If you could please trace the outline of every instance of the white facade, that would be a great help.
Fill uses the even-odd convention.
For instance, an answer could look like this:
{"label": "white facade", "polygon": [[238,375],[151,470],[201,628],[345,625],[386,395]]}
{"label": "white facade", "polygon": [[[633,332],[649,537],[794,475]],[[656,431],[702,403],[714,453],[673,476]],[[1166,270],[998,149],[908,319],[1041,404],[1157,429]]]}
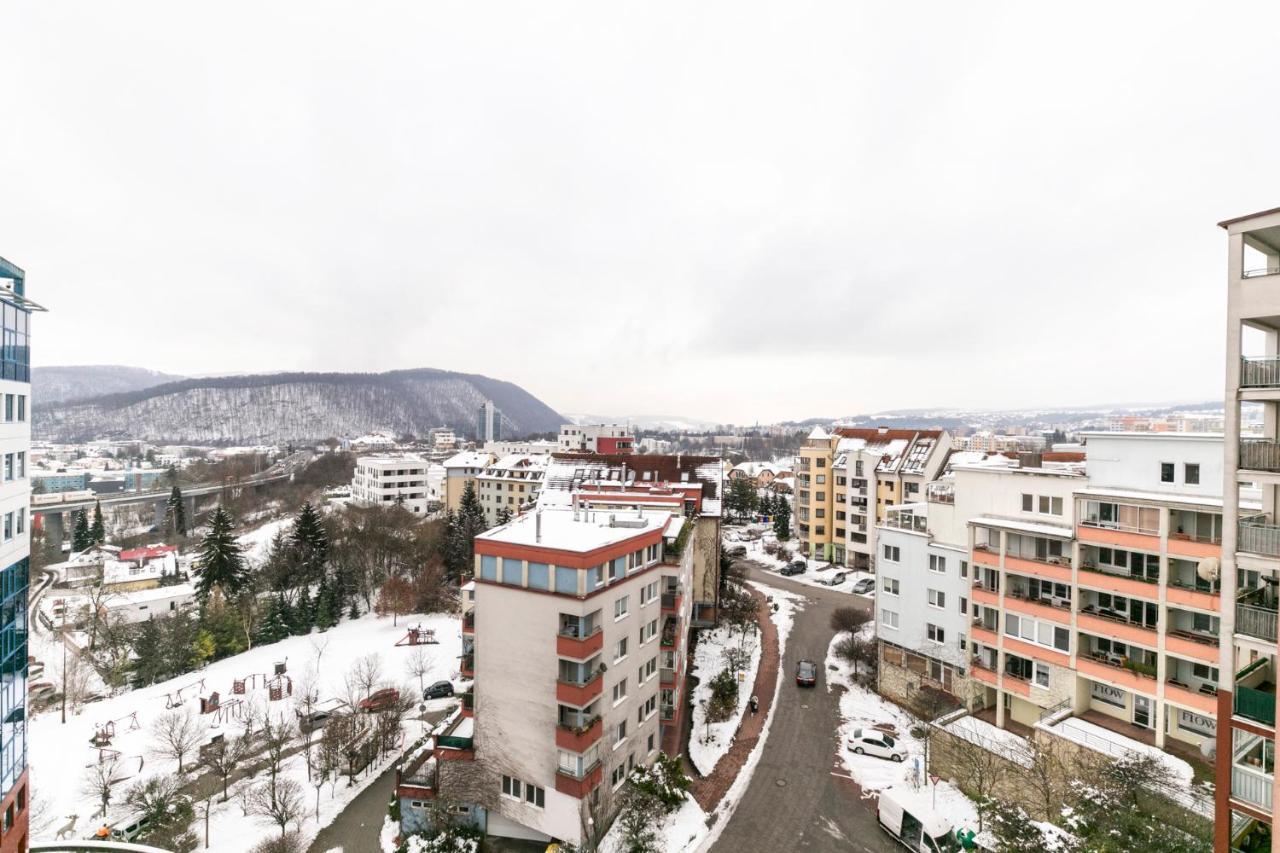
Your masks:
{"label": "white facade", "polygon": [[357,505],[390,507],[400,505],[410,512],[420,516],[428,513],[428,505],[432,498],[429,486],[429,463],[420,456],[409,454],[362,456],[357,461],[352,483],[352,498]]}
{"label": "white facade", "polygon": [[517,441],[492,441],[484,443],[483,450],[499,458],[512,455],[548,455],[561,449],[556,441],[541,439],[537,440]]}
{"label": "white facade", "polygon": [[561,425],[558,441],[560,451],[572,452],[576,451],[599,452],[599,438],[615,438],[626,439],[632,436],[630,428],[624,425],[615,424],[611,425],[599,424],[601,425]]}

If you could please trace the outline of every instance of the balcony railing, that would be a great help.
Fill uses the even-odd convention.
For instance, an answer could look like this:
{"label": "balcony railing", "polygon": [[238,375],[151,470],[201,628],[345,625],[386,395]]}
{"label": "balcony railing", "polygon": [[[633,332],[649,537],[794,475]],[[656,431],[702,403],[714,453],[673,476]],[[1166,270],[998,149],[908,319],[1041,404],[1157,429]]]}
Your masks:
{"label": "balcony railing", "polygon": [[1089,562],[1082,562],[1080,566],[1080,570],[1113,578],[1137,581],[1153,585],[1158,585],[1159,581],[1158,577],[1149,577],[1138,574],[1133,574],[1123,571],[1108,571],[1093,563]]}
{"label": "balcony railing", "polygon": [[1269,387],[1280,386],[1280,357],[1272,356],[1263,357],[1245,357],[1241,359],[1241,365],[1240,384],[1242,388]]}
{"label": "balcony railing", "polygon": [[1233,766],[1231,780],[1231,795],[1236,799],[1259,807],[1267,811],[1271,811],[1272,801],[1273,781],[1272,777],[1243,767]]}
{"label": "balcony railing", "polygon": [[1236,684],[1234,690],[1234,714],[1268,725],[1275,725],[1275,687],[1268,658],[1260,658],[1236,673]]}
{"label": "balcony railing", "polygon": [[1237,550],[1267,556],[1280,557],[1280,526],[1267,523],[1259,518],[1248,520],[1239,521],[1239,530]]}
{"label": "balcony railing", "polygon": [[1273,643],[1277,641],[1277,610],[1250,604],[1236,604],[1236,611],[1235,628],[1236,632],[1247,636]]}
{"label": "balcony railing", "polygon": [[1280,442],[1268,439],[1242,439],[1239,444],[1239,468],[1243,469],[1273,472],[1280,472]]}

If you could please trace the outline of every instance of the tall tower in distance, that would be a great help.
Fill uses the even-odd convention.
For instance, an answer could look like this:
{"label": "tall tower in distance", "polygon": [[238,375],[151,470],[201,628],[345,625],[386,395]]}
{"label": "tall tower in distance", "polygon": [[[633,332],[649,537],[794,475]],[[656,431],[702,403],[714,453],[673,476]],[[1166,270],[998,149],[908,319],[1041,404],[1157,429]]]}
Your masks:
{"label": "tall tower in distance", "polygon": [[502,440],[502,415],[492,401],[487,400],[479,406],[476,437],[477,441],[482,444],[486,442]]}

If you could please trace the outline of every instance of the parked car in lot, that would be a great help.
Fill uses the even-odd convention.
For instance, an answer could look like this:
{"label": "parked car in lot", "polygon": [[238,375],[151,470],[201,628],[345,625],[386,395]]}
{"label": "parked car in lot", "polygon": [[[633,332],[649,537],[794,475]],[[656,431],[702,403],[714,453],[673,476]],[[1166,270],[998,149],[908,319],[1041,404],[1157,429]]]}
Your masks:
{"label": "parked car in lot", "polygon": [[729,556],[734,557],[739,557],[747,555],[747,548],[742,545],[737,545],[725,549],[725,553]]}
{"label": "parked car in lot", "polygon": [[361,702],[359,706],[360,710],[369,713],[376,713],[386,709],[395,704],[399,699],[400,694],[397,688],[386,688],[375,692]]}
{"label": "parked car in lot", "polygon": [[875,729],[856,729],[847,741],[847,746],[853,753],[861,755],[865,754],[898,762],[905,760],[906,754],[905,750],[888,734]]}
{"label": "parked car in lot", "polygon": [[423,699],[434,699],[450,697],[454,695],[454,689],[452,683],[448,681],[438,681],[426,687],[423,694]]}
{"label": "parked car in lot", "polygon": [[806,572],[807,568],[807,563],[802,560],[796,560],[784,566],[779,571],[781,575],[788,576],[797,575]]}
{"label": "parked car in lot", "polygon": [[817,666],[812,660],[802,659],[797,663],[796,676],[796,682],[798,686],[807,687],[816,687],[818,670]]}
{"label": "parked car in lot", "polygon": [[873,592],[875,588],[875,582],[873,578],[864,578],[855,582],[851,591],[857,594],[865,595]]}
{"label": "parked car in lot", "polygon": [[843,572],[837,572],[828,576],[819,577],[818,582],[823,585],[828,586],[836,586],[844,583],[847,579],[847,573]]}

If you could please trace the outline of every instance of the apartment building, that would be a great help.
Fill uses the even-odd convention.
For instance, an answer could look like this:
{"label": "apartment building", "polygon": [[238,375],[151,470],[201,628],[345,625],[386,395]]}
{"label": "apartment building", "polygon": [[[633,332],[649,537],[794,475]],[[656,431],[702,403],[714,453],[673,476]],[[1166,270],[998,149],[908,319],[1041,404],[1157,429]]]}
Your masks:
{"label": "apartment building", "polygon": [[[1215,850],[1223,853],[1241,845],[1245,836],[1263,845],[1273,834],[1276,776],[1274,768],[1277,665],[1277,585],[1280,581],[1280,522],[1277,516],[1277,488],[1280,484],[1280,436],[1278,432],[1280,392],[1280,208],[1221,222],[1228,236],[1227,291],[1227,359],[1224,420],[1225,442],[1224,503],[1222,523],[1221,612],[1222,635],[1234,640],[1219,647],[1217,717],[1231,723],[1217,728]],[[1242,406],[1262,407],[1262,434],[1250,438],[1242,435]],[[1257,487],[1261,501],[1257,509],[1241,508],[1240,495],[1249,487]]]}
{"label": "apartment building", "polygon": [[940,430],[898,430],[883,428],[836,428],[831,433],[820,426],[814,428],[801,447],[795,481],[795,528],[801,548],[807,556],[865,570],[874,565],[876,525],[885,518],[886,507],[920,500],[925,486],[939,475],[951,447],[950,435]]}
{"label": "apartment building", "polygon": [[719,468],[672,457],[605,457],[574,455],[555,459],[535,510],[477,536],[474,589],[464,619],[464,672],[474,674],[473,693],[464,699],[469,721],[438,740],[438,746],[405,762],[398,792],[404,802],[423,804],[442,790],[465,807],[472,820],[489,834],[545,842],[556,840],[581,843],[589,815],[605,827],[614,806],[611,796],[634,766],[650,762],[659,750],[678,755],[685,706],[685,665],[690,624],[694,622],[698,574],[718,571]]}
{"label": "apartment building", "polygon": [[30,485],[25,476],[25,461],[30,450],[30,313],[45,310],[26,298],[25,271],[0,257],[0,322],[3,326],[3,346],[0,350],[0,395],[3,399],[3,411],[0,420],[0,453],[4,460],[3,479],[0,483],[0,519],[4,519],[0,545],[0,611],[5,617],[0,623],[0,662],[6,675],[0,687],[0,718],[5,722],[0,734],[0,814],[4,817],[0,830],[0,852],[24,851],[28,848],[29,806],[26,736],[27,658],[27,597],[29,581],[29,534],[28,530]]}
{"label": "apartment building", "polygon": [[518,515],[532,506],[540,489],[550,456],[543,454],[533,455],[513,454],[502,457],[482,470],[476,477],[476,492],[487,521],[490,526],[498,525],[504,518]]}
{"label": "apartment building", "polygon": [[561,427],[558,439],[559,449],[563,452],[588,452],[606,454],[626,454],[634,451],[634,437],[629,427],[622,425],[580,425],[568,424]]}
{"label": "apartment building", "polygon": [[467,483],[474,483],[479,474],[497,458],[494,454],[484,451],[461,451],[442,462],[445,473],[444,480],[445,504],[447,509],[456,512],[459,508]]}
{"label": "apartment building", "polygon": [[499,458],[506,456],[518,454],[531,455],[547,455],[557,452],[560,448],[557,441],[545,439],[538,439],[534,440],[512,441],[498,441],[486,442],[481,449]]}
{"label": "apartment building", "polygon": [[481,443],[502,440],[503,436],[502,421],[503,417],[492,401],[487,400],[480,405],[478,410],[476,440]]}
{"label": "apartment building", "polygon": [[433,498],[428,480],[430,463],[420,456],[412,454],[384,454],[358,457],[351,486],[353,502],[361,506],[380,506],[387,507],[398,505],[417,515],[426,515]]}

